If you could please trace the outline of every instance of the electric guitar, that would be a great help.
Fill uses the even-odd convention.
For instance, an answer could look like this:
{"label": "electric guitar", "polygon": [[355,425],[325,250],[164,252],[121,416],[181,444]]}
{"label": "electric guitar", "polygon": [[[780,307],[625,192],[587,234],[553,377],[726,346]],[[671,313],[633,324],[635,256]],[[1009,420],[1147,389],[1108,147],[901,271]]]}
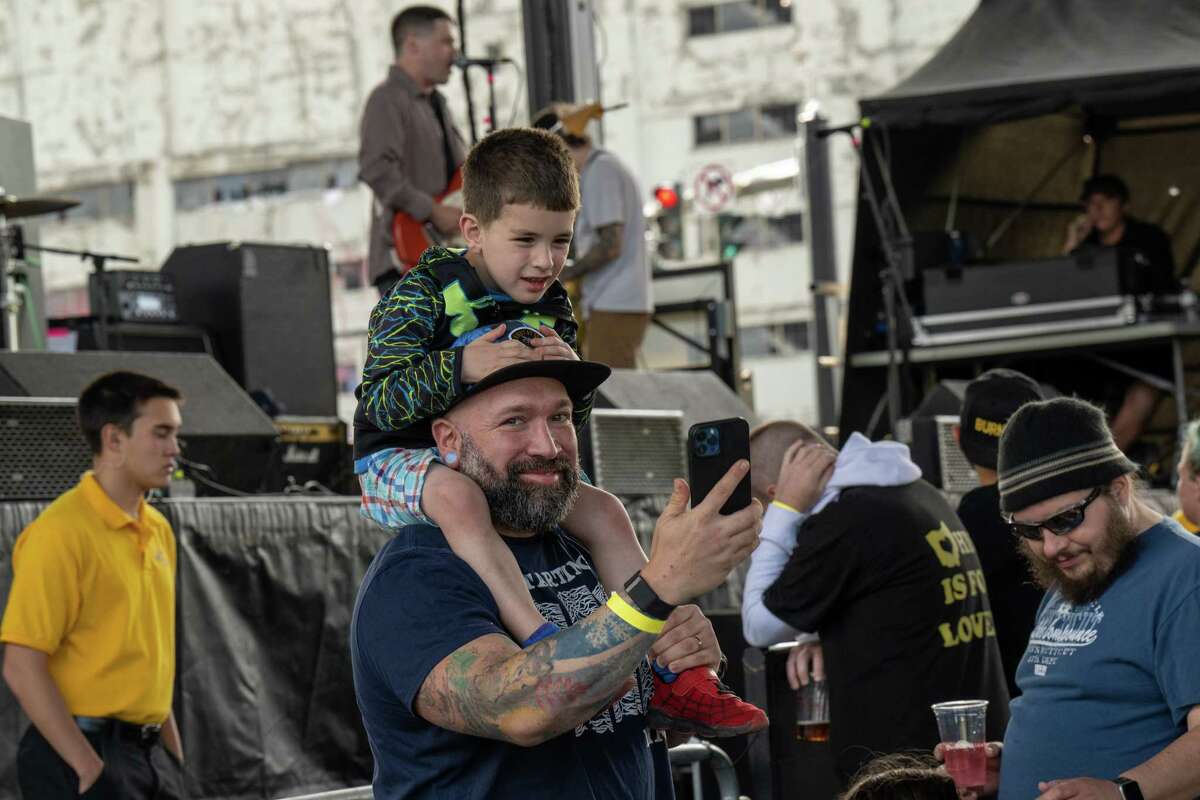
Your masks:
{"label": "electric guitar", "polygon": [[[430,220],[418,220],[404,212],[396,212],[393,218],[392,230],[395,252],[403,274],[414,266],[425,249],[432,245],[444,246],[450,242],[450,238],[439,232]],[[434,196],[434,202],[440,204],[445,202],[461,192],[462,184],[461,166],[455,170],[448,186],[440,193]],[[461,202],[451,204],[461,205]]]}

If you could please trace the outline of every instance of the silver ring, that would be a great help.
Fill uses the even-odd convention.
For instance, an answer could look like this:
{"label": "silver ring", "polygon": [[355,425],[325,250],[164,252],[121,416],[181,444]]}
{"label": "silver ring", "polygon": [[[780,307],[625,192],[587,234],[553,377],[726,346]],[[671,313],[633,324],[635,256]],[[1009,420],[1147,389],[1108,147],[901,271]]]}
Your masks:
{"label": "silver ring", "polygon": [[704,647],[702,640],[699,635],[694,635],[694,637],[697,642],[698,650],[702,650]]}

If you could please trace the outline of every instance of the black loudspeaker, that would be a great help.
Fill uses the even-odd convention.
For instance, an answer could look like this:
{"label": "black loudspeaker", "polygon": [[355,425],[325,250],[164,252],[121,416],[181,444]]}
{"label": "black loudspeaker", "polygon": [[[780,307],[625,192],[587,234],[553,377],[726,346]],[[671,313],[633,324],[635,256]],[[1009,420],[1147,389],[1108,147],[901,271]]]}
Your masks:
{"label": "black loudspeaker", "polygon": [[909,446],[912,459],[921,469],[925,480],[946,491],[957,493],[965,493],[978,485],[978,477],[958,446],[952,430],[958,423],[966,387],[969,382],[965,380],[942,380],[927,394],[908,420],[907,436],[902,425],[901,438]]}
{"label": "black loudspeaker", "polygon": [[[184,395],[182,431],[185,459],[209,467],[198,479],[198,493],[221,494],[217,490],[202,483],[201,477],[246,493],[260,490],[277,435],[271,421],[209,355],[123,352],[65,353],[21,352],[0,354],[0,396],[75,399],[93,379],[114,370],[129,370],[151,375],[179,389]],[[73,435],[83,441],[76,427]]]}
{"label": "black loudspeaker", "polygon": [[113,322],[103,323],[94,317],[83,317],[50,320],[50,328],[64,328],[74,333],[75,337],[74,351],[127,351],[173,353],[200,353],[213,354],[213,347],[209,336],[202,328],[192,325],[137,322]]}
{"label": "black loudspeaker", "polygon": [[0,494],[0,501],[48,499],[56,497],[71,488],[91,465],[92,456],[79,430],[75,400],[63,398],[0,397]]}
{"label": "black loudspeaker", "polygon": [[790,688],[786,676],[787,650],[774,652],[748,647],[742,657],[745,687],[744,699],[766,710],[771,723],[767,731],[750,740],[748,752],[751,777],[750,791],[744,793],[762,800],[788,800],[798,796],[797,787],[803,787],[802,795],[808,800],[833,800],[841,791],[835,769],[832,751],[827,742],[802,741],[796,734],[796,692]]}
{"label": "black loudspeaker", "polygon": [[328,254],[324,248],[252,243],[218,243],[176,247],[161,269],[174,280],[179,320],[205,328],[213,338],[219,362],[247,392],[267,391],[286,415],[337,416],[337,390],[333,341]]}
{"label": "black loudspeaker", "polygon": [[312,481],[336,493],[358,495],[360,490],[353,472],[352,454],[348,442],[346,425],[337,418],[280,416],[272,420],[279,435],[262,488],[269,492],[279,492],[294,487],[304,487]]}

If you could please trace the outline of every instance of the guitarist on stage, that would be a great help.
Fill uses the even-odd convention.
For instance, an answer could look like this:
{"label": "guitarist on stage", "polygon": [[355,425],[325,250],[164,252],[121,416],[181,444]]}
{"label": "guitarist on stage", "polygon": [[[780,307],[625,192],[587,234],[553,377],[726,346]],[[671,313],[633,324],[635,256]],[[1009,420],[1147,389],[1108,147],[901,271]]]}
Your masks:
{"label": "guitarist on stage", "polygon": [[465,156],[465,142],[452,122],[445,98],[435,87],[447,83],[457,52],[451,17],[438,8],[413,5],[395,16],[390,29],[396,57],[387,78],[370,93],[362,116],[358,177],[371,188],[373,195],[369,250],[369,278],[383,295],[412,264],[401,262],[394,247],[393,222],[397,213],[406,215],[416,224],[427,222],[440,234],[456,234],[462,209],[436,200],[451,184]]}

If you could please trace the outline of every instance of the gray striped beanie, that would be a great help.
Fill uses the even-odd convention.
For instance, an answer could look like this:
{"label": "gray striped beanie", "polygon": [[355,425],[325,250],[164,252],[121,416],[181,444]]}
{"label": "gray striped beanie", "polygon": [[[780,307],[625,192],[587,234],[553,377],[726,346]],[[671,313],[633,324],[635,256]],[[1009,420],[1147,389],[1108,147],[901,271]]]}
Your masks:
{"label": "gray striped beanie", "polygon": [[998,464],[1001,511],[1014,513],[1044,500],[1076,490],[1103,486],[1122,475],[1136,471],[1137,467],[1116,447],[1102,411],[1088,402],[1074,398],[1057,398],[1050,400],[1025,404],[1009,419],[999,443]]}

